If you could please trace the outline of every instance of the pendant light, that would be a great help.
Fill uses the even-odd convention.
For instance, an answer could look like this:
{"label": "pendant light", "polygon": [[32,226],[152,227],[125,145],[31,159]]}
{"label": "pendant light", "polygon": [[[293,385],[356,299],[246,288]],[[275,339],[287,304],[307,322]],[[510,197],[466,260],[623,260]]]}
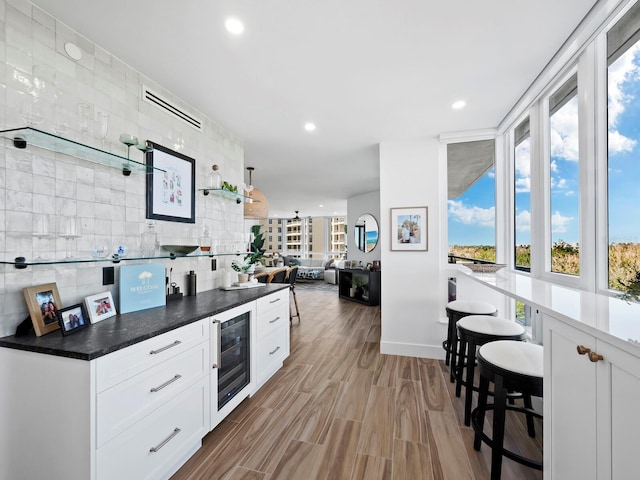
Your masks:
{"label": "pendant light", "polygon": [[255,167],[247,167],[249,174],[249,185],[245,185],[246,196],[250,198],[244,204],[244,218],[255,219],[262,219],[268,217],[268,213],[269,205],[267,200],[263,193],[252,184],[252,174]]}

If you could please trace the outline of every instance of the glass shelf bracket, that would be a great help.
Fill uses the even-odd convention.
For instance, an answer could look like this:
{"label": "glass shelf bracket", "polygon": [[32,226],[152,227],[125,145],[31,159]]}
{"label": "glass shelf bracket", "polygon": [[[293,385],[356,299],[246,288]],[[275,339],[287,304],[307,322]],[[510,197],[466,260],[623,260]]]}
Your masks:
{"label": "glass shelf bracket", "polygon": [[133,171],[145,173],[149,173],[155,170],[160,171],[164,170],[141,163],[113,153],[109,152],[31,127],[23,127],[19,128],[0,130],[0,137],[11,140],[15,148],[24,149],[29,145],[56,153],[60,153],[75,157],[86,161],[122,170],[123,174],[127,176]]}

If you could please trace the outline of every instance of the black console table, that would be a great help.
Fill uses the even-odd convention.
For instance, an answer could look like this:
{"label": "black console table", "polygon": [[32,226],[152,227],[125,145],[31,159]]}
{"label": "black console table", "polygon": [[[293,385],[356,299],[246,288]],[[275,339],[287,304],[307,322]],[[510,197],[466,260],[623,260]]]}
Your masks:
{"label": "black console table", "polygon": [[339,269],[338,273],[339,297],[372,306],[380,304],[381,278],[381,271],[370,271],[355,269]]}

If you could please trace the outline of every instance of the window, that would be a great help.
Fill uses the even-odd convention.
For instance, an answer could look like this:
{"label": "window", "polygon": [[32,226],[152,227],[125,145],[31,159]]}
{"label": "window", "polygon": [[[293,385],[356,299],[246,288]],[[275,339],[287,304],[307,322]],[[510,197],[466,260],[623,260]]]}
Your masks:
{"label": "window", "polygon": [[530,271],[531,261],[531,210],[530,206],[531,195],[530,191],[531,179],[531,161],[530,150],[531,142],[529,120],[528,118],[515,128],[514,135],[514,230],[514,263],[516,269]]}
{"label": "window", "polygon": [[453,263],[467,259],[477,259],[495,262],[496,258],[495,239],[495,172],[494,168],[495,152],[495,139],[447,144],[448,192],[448,227],[449,261]]}
{"label": "window", "polygon": [[579,275],[580,271],[579,240],[579,152],[578,92],[577,75],[573,76],[549,97],[549,139],[550,151],[549,155],[550,195],[551,271],[564,274]]}
{"label": "window", "polygon": [[640,190],[637,185],[640,178],[640,163],[638,159],[640,135],[638,128],[638,117],[640,113],[640,4],[636,4],[628,12],[607,34],[608,78],[608,206],[608,286],[613,289],[622,289],[624,285],[635,279],[640,269],[640,225],[636,220],[640,214]]}

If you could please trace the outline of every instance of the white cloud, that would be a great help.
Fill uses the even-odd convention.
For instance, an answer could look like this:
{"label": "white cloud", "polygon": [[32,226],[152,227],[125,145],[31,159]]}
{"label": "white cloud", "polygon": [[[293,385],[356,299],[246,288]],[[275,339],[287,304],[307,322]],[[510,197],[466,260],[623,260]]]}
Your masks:
{"label": "white cloud", "polygon": [[561,215],[559,211],[557,211],[551,216],[551,221],[552,233],[567,233],[567,226],[573,221],[573,217],[570,217]]}
{"label": "white cloud", "polygon": [[550,118],[550,134],[551,156],[558,157],[571,161],[578,161],[579,141],[578,131],[579,127],[578,120],[578,99],[577,94]]}
{"label": "white cloud", "polygon": [[613,153],[626,152],[631,152],[635,146],[637,141],[624,136],[615,130],[609,130],[608,143],[608,147],[609,151]]}
{"label": "white cloud", "polygon": [[515,185],[516,193],[525,193],[530,191],[530,177],[526,177],[528,178],[517,178],[515,182]]}
{"label": "white cloud", "polygon": [[525,232],[530,231],[531,220],[529,211],[524,210],[517,214],[515,218],[515,222],[516,230],[521,232]]}
{"label": "white cloud", "polygon": [[640,79],[640,68],[634,61],[637,53],[640,52],[640,44],[637,43],[615,61],[608,69],[608,112],[609,134],[609,151],[614,153],[624,151],[631,151],[637,142],[620,134],[616,129],[620,117],[624,112],[627,104],[633,99],[633,96],[625,93],[622,87],[625,82]]}
{"label": "white cloud", "polygon": [[495,207],[483,208],[476,206],[466,206],[463,201],[449,200],[448,203],[448,210],[449,216],[453,218],[457,221],[466,225],[474,225],[484,227],[494,227],[495,223]]}
{"label": "white cloud", "polygon": [[516,193],[530,192],[530,169],[531,165],[530,156],[530,139],[529,137],[516,146],[515,153],[515,177]]}

